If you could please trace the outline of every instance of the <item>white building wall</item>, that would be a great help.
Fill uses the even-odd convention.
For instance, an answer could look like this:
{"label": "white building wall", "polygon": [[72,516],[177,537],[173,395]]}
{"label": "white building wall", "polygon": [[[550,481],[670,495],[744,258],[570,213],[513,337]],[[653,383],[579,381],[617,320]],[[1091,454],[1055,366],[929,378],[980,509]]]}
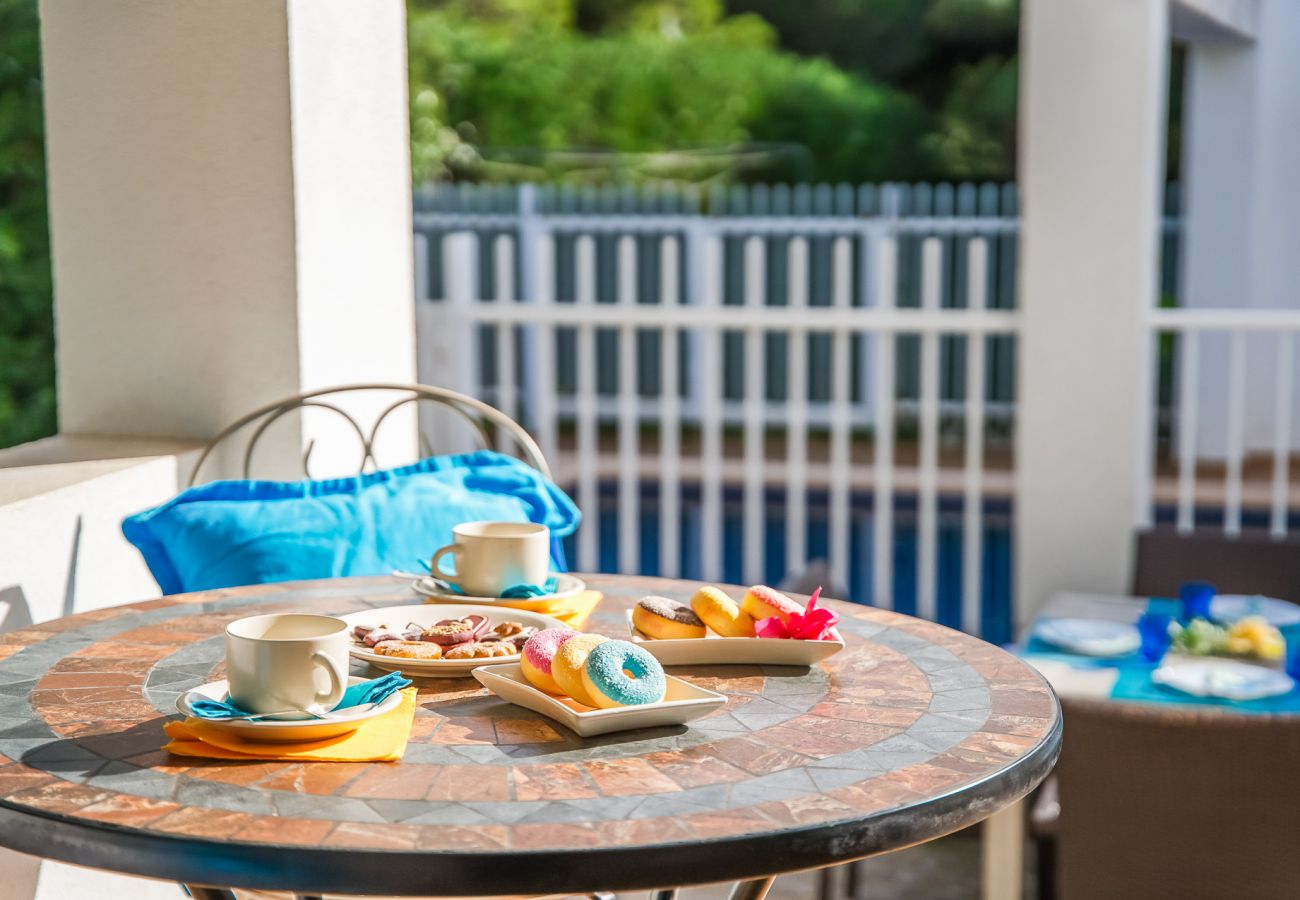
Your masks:
{"label": "white building wall", "polygon": [[[1189,46],[1185,100],[1183,179],[1186,206],[1182,282],[1183,305],[1200,308],[1300,308],[1300,254],[1296,250],[1300,229],[1300,181],[1295,176],[1295,162],[1300,156],[1300,5],[1290,0],[1257,0],[1255,39],[1207,41]],[[1203,336],[1200,350],[1198,456],[1222,458],[1226,453],[1228,337],[1222,333]],[[1262,333],[1247,339],[1245,410],[1245,447],[1248,452],[1268,449],[1273,442],[1275,338]],[[1300,416],[1293,416],[1292,447],[1300,448]]]}

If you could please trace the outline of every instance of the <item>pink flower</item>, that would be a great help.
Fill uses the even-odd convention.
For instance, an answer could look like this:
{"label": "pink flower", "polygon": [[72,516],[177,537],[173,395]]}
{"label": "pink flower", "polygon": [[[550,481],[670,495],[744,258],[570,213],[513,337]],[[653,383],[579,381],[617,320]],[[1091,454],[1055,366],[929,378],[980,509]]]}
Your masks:
{"label": "pink flower", "polygon": [[766,618],[756,622],[756,634],[761,638],[769,638],[807,640],[840,640],[840,635],[834,627],[839,620],[838,614],[829,609],[817,607],[821,591],[820,585],[811,596],[806,610],[801,614],[791,614],[784,623],[779,617]]}

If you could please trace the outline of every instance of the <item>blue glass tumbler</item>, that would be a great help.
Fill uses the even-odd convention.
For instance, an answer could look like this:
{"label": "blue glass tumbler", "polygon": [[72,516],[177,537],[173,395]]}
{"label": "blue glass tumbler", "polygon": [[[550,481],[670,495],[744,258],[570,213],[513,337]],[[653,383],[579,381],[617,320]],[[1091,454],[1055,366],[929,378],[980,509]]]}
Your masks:
{"label": "blue glass tumbler", "polygon": [[1189,622],[1194,618],[1210,619],[1211,602],[1216,594],[1216,590],[1213,585],[1203,582],[1184,582],[1179,588],[1179,598],[1181,605],[1181,619],[1184,623]]}
{"label": "blue glass tumbler", "polygon": [[1159,662],[1167,651],[1171,642],[1170,628],[1174,617],[1161,613],[1145,613],[1138,619],[1137,626],[1140,638],[1140,654],[1150,662]]}

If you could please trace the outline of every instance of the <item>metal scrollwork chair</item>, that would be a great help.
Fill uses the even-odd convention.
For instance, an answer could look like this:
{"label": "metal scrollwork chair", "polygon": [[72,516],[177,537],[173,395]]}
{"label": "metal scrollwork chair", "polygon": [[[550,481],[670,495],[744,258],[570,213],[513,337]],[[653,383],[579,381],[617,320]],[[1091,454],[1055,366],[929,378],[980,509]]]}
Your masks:
{"label": "metal scrollwork chair", "polygon": [[[393,412],[408,404],[433,403],[459,414],[477,433],[486,448],[493,445],[492,432],[507,436],[525,461],[550,479],[551,470],[539,446],[523,427],[501,411],[477,399],[450,389],[420,384],[382,383],[363,383],[336,386],[298,394],[262,406],[236,420],[211,439],[201,452],[190,475],[187,486],[192,487],[198,482],[201,469],[216,448],[241,429],[256,424],[245,448],[242,459],[242,477],[248,478],[252,466],[253,452],[259,440],[272,424],[291,412],[308,408],[323,409],[341,416],[355,432],[361,446],[360,472],[379,468],[374,449],[377,433]],[[362,428],[355,417],[338,404],[324,398],[336,395],[364,391],[390,391],[404,394],[380,411],[368,432]],[[314,445],[312,440],[302,454],[302,467],[305,476],[309,477],[308,464]],[[419,438],[423,455],[433,455],[432,444],[421,431]]]}

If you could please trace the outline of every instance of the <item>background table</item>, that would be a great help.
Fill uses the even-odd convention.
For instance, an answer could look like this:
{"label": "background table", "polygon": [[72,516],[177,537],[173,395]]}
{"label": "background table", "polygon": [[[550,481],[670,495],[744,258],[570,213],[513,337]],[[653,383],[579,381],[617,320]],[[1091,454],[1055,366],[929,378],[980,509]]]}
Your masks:
{"label": "background table", "polygon": [[[1061,724],[1054,693],[1031,667],[988,644],[931,623],[866,607],[838,604],[848,647],[813,669],[751,666],[675,668],[673,673],[728,695],[726,708],[691,725],[581,739],[546,719],[487,694],[471,679],[424,681],[407,757],[398,764],[210,762],[162,754],[163,726],[179,693],[221,675],[224,626],[240,616],[283,609],[338,613],[419,601],[406,584],[393,579],[353,579],[211,591],[87,613],[0,636],[0,844],[28,853],[108,869],[198,884],[313,892],[453,895],[543,893],[650,888],[744,879],[764,879],[775,874],[836,863],[935,838],[986,817],[1025,794],[1047,774],[1058,752]],[[588,582],[607,595],[587,629],[625,637],[625,610],[646,592],[685,598],[696,584],[593,575]]]}
{"label": "background table", "polygon": [[[1197,698],[1181,695],[1176,691],[1158,688],[1133,691],[1134,679],[1121,684],[1122,670],[1127,670],[1131,679],[1140,676],[1141,681],[1149,685],[1149,673],[1157,665],[1135,658],[1121,663],[1111,659],[1082,656],[1045,645],[1036,650],[1029,641],[1039,621],[1051,618],[1077,618],[1134,624],[1154,601],[1177,613],[1174,601],[1155,601],[1145,597],[1098,595],[1063,592],[1052,596],[1021,638],[1022,657],[1046,677],[1060,697],[1067,699],[1094,700],[1121,703],[1140,703],[1158,700],[1161,704],[1195,706],[1210,710],[1288,715],[1296,714],[1292,698],[1242,703],[1214,698]],[[1160,664],[1174,666],[1198,662],[1207,658],[1170,652]],[[1277,669],[1283,668],[1283,662],[1245,659],[1246,663]],[[1300,637],[1300,628],[1283,628],[1284,638],[1289,642]]]}

